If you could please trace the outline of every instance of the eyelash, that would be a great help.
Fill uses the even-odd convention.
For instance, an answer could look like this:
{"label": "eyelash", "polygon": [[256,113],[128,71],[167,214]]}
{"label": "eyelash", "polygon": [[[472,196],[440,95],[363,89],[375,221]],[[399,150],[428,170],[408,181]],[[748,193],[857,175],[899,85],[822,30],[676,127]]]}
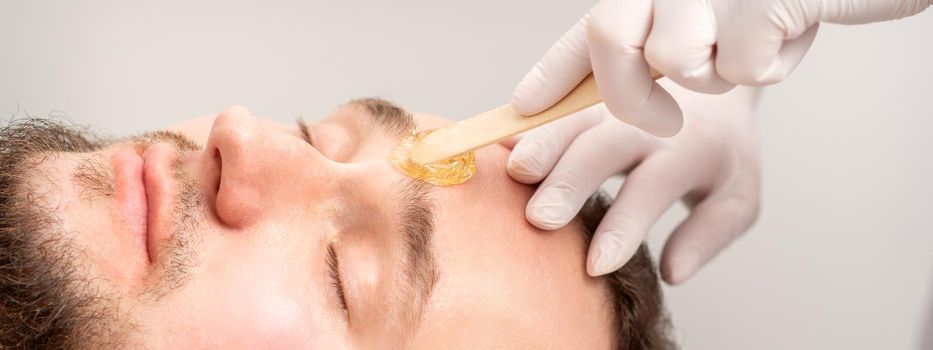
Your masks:
{"label": "eyelash", "polygon": [[343,285],[340,278],[339,265],[336,253],[333,245],[328,245],[327,250],[328,252],[326,262],[327,264],[328,274],[331,280],[331,285],[335,290],[338,297],[339,304],[344,312],[348,314],[348,308],[344,291]]}
{"label": "eyelash", "polygon": [[298,127],[302,135],[302,137],[307,143],[313,147],[314,144],[312,139],[311,136],[308,125],[303,119],[299,118],[297,121]]}

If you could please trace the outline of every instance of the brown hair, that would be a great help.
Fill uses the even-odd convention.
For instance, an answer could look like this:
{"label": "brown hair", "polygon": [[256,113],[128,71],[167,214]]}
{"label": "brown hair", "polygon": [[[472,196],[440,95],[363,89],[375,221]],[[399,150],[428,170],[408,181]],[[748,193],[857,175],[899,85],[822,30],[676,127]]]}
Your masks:
{"label": "brown hair", "polygon": [[[616,348],[620,350],[653,349],[672,349],[676,347],[670,337],[670,323],[663,305],[663,299],[657,271],[646,246],[642,244],[634,255],[621,269],[604,277],[609,291],[614,325]],[[604,216],[609,206],[609,198],[603,193],[598,193],[588,200],[579,214],[584,226],[583,231],[589,241]]]}

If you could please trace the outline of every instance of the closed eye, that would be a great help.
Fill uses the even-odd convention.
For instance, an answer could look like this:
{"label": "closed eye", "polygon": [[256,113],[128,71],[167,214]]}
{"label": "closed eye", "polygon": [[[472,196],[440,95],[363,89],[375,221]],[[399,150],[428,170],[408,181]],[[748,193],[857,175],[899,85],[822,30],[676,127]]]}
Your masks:
{"label": "closed eye", "polygon": [[331,280],[331,285],[335,291],[339,304],[345,315],[348,315],[348,308],[342,281],[340,275],[339,263],[336,252],[332,243],[327,245],[327,255],[326,262],[328,271],[328,275]]}

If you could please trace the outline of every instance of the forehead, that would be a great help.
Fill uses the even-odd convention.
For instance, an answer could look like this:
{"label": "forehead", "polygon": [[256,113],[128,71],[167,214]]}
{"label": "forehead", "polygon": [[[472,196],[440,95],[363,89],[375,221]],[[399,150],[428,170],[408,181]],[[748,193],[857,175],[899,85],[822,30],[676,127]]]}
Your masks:
{"label": "forehead", "polygon": [[611,319],[607,287],[602,280],[589,277],[585,271],[585,257],[587,242],[577,221],[558,231],[541,231],[529,224],[524,218],[525,206],[535,188],[517,183],[507,175],[505,165],[510,151],[500,145],[493,145],[479,151],[476,155],[478,174],[464,185],[445,187],[438,191],[437,232],[434,239],[437,258],[442,273],[434,292],[420,332],[416,338],[416,347],[499,347],[507,343],[535,345],[530,347],[576,348],[604,348],[612,342]]}

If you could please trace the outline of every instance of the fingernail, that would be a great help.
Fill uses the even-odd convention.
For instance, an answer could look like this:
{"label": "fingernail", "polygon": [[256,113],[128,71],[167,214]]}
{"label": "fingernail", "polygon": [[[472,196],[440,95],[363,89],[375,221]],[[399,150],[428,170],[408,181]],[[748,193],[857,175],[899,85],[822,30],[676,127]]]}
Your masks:
{"label": "fingernail", "polygon": [[552,189],[546,189],[534,198],[532,215],[535,225],[543,229],[555,229],[565,226],[569,221],[568,216],[572,216],[571,210],[566,203],[567,197],[560,190]]}
{"label": "fingernail", "polygon": [[698,269],[701,259],[699,252],[695,249],[690,249],[682,253],[684,254],[677,260],[671,273],[670,280],[669,282],[673,284],[679,283],[684,281],[691,277]]}
{"label": "fingernail", "polygon": [[710,69],[713,66],[708,64],[704,64],[697,67],[684,70],[681,75],[686,78],[693,78],[702,76],[706,74]]}
{"label": "fingernail", "polygon": [[771,65],[765,73],[758,77],[758,82],[765,85],[772,84],[779,82],[785,78],[785,71],[784,67],[783,60],[779,59],[775,59]]}
{"label": "fingernail", "polygon": [[590,256],[588,263],[588,269],[591,276],[600,276],[614,271],[618,269],[622,244],[617,238],[618,234],[608,232],[599,236],[593,246],[596,250]]}
{"label": "fingernail", "polygon": [[519,176],[530,179],[535,178],[540,176],[537,164],[539,163],[534,159],[534,155],[537,150],[526,146],[521,151],[517,152],[513,151],[507,162],[507,167],[510,171],[510,174]]}
{"label": "fingernail", "polygon": [[597,248],[593,248],[589,254],[587,262],[587,273],[591,276],[595,277],[600,276],[597,266],[599,262],[602,258],[602,251]]}

